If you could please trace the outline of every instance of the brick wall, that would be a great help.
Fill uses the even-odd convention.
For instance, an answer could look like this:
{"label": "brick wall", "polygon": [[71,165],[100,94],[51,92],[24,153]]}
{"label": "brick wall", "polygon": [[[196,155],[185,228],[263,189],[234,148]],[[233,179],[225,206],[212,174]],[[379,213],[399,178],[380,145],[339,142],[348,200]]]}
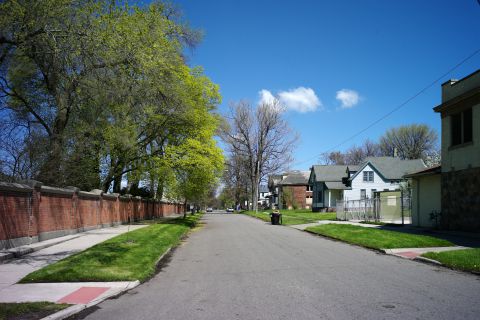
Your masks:
{"label": "brick wall", "polygon": [[307,191],[307,186],[301,185],[297,186],[282,186],[282,192],[285,199],[286,207],[285,209],[292,209],[294,205],[298,208],[306,209],[306,197],[312,195],[312,191]]}
{"label": "brick wall", "polygon": [[136,197],[119,196],[115,194],[103,194],[99,192],[84,192],[74,188],[68,189],[53,188],[44,186],[37,182],[33,182],[29,185],[0,182],[0,249],[13,247],[24,244],[48,239],[97,228],[111,226],[129,222],[184,213],[186,207],[182,204],[162,202],[160,201],[143,199]]}
{"label": "brick wall", "polygon": [[447,229],[480,232],[480,168],[472,168],[463,170],[447,172],[442,173],[441,181],[442,205],[442,213],[441,224],[443,228]]}

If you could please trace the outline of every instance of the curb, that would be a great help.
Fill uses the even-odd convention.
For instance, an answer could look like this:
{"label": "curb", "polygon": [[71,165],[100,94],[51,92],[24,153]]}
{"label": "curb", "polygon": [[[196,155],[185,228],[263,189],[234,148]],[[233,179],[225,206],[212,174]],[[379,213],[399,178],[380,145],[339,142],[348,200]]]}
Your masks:
{"label": "curb", "polygon": [[[118,296],[136,287],[141,284],[139,280],[137,280],[132,284],[127,286],[126,288],[119,292],[112,293],[105,296],[92,301],[87,304],[82,304],[74,305],[58,312],[50,315],[39,320],[62,320],[72,316],[79,313],[108,299],[115,296]],[[179,243],[175,245],[168,248],[156,261],[155,266],[157,267],[166,256],[171,253],[172,249],[179,245]],[[180,239],[181,240],[187,237],[193,228],[192,228],[184,234]],[[150,278],[145,280],[148,281]],[[154,274],[152,277],[156,276]]]}
{"label": "curb", "polygon": [[171,251],[173,247],[174,246],[170,247],[159,257],[155,263],[156,269],[160,263]]}
{"label": "curb", "polygon": [[56,241],[52,241],[47,243],[41,244],[41,241],[31,245],[27,245],[9,249],[0,252],[0,261],[3,261],[14,258],[18,258],[24,255],[32,253],[49,247],[81,237],[83,235],[79,234],[65,239],[60,239]]}
{"label": "curb", "polygon": [[412,260],[414,260],[418,262],[444,267],[444,268],[463,273],[469,273],[475,275],[480,276],[480,272],[479,272],[472,270],[465,270],[459,269],[452,267],[446,265],[438,261],[424,257],[420,256],[417,257]]}
{"label": "curb", "polygon": [[415,261],[421,262],[438,266],[445,266],[440,262],[435,260],[420,256],[418,256],[413,259]]}
{"label": "curb", "polygon": [[82,304],[74,305],[58,312],[50,315],[41,319],[42,320],[61,320],[65,319],[82,311],[86,309],[96,305],[112,297],[123,293],[136,287],[141,283],[138,279],[131,284],[127,285],[122,291],[118,292],[113,292],[101,298],[98,298],[92,301],[87,304]]}
{"label": "curb", "polygon": [[314,236],[321,237],[331,241],[333,241],[345,244],[359,248],[369,250],[378,253],[388,255],[392,255],[390,254],[385,251],[391,249],[381,249],[368,247],[353,243],[351,243],[338,239],[325,235],[316,233],[309,230],[305,230],[295,229],[297,230],[305,232]]}
{"label": "curb", "polygon": [[[87,304],[80,304],[74,305],[58,312],[50,315],[39,320],[62,320],[72,316],[81,312],[84,310],[96,305],[112,297],[121,295],[127,291],[132,289],[136,287],[141,284],[139,280],[137,280],[131,285],[129,285],[119,292],[114,292],[105,296],[101,298],[96,299],[92,301]],[[156,268],[160,263],[172,250],[173,246],[167,249],[158,259],[155,264]]]}
{"label": "curb", "polygon": [[0,262],[5,261],[9,259],[12,259],[14,256],[14,254],[10,252],[0,252]]}

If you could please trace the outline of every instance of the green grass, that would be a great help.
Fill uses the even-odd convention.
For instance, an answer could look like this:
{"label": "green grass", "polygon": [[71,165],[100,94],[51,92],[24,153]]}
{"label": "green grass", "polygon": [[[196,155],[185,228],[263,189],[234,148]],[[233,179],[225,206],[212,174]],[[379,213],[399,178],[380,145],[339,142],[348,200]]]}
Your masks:
{"label": "green grass", "polygon": [[0,320],[19,319],[38,319],[42,318],[66,308],[70,305],[66,304],[57,304],[49,302],[28,302],[26,303],[0,303]]}
{"label": "green grass", "polygon": [[467,249],[457,250],[442,252],[429,252],[422,255],[423,256],[431,259],[436,260],[447,266],[452,268],[461,270],[468,271],[480,272],[480,248],[475,248],[473,249]]}
{"label": "green grass", "polygon": [[23,283],[42,282],[75,282],[98,281],[129,281],[138,280],[142,281],[153,275],[156,269],[156,263],[160,256],[169,248],[176,245],[187,231],[195,226],[201,215],[189,216],[185,219],[179,218],[161,222],[118,236],[94,246],[84,251],[66,258],[27,275],[19,282]]}
{"label": "green grass", "polygon": [[[296,210],[279,210],[282,215],[282,220],[284,225],[291,225],[312,223],[316,222],[320,220],[336,220],[336,213],[321,213],[313,212],[307,209],[298,209]],[[272,210],[262,211],[259,210],[258,214],[253,211],[245,211],[241,213],[269,222],[270,222],[270,218],[269,214],[273,211]]]}
{"label": "green grass", "polygon": [[409,234],[395,231],[391,231],[350,225],[330,224],[316,226],[305,229],[310,232],[322,235],[350,243],[362,246],[369,248],[380,249],[407,248],[436,247],[447,246],[453,246],[451,242],[429,236]]}

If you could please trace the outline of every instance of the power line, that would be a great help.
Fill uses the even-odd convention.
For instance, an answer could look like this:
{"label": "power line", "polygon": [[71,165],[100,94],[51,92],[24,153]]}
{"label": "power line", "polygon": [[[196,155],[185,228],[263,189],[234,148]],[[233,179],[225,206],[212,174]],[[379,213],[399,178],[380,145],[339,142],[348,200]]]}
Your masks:
{"label": "power line", "polygon": [[334,150],[363,133],[391,115],[425,92],[436,84],[441,80],[480,52],[480,48],[479,48],[458,63],[453,67],[416,93],[381,117],[376,120],[361,130],[339,143],[323,152],[316,155],[305,160],[293,163],[296,165],[302,164],[307,162],[322,155],[323,153],[327,153]]}

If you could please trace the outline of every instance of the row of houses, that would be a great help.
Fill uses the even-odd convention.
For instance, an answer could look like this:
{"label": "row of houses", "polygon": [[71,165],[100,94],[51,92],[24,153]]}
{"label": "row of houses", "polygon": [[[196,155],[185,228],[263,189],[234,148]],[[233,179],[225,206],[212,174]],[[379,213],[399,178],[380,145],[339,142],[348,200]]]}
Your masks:
{"label": "row of houses", "polygon": [[338,200],[360,200],[373,198],[375,193],[381,191],[392,191],[400,189],[401,183],[405,181],[404,177],[407,173],[416,172],[427,167],[422,160],[404,160],[394,157],[370,157],[361,165],[352,166],[346,165],[313,165],[309,171],[295,171],[270,177],[268,186],[271,193],[271,205],[280,209],[305,208],[314,211],[334,211]]}
{"label": "row of houses", "polygon": [[433,110],[441,115],[441,165],[428,168],[422,160],[404,160],[394,157],[369,157],[359,166],[335,165],[313,165],[309,171],[294,171],[268,177],[268,187],[263,187],[264,204],[281,209],[302,208],[318,211],[334,211],[338,201],[346,202],[373,198],[381,192],[401,190],[408,186],[408,192],[411,197],[411,222],[415,225],[425,227],[439,226],[445,229],[480,231],[480,69],[461,80],[450,80],[442,85],[442,103]]}

